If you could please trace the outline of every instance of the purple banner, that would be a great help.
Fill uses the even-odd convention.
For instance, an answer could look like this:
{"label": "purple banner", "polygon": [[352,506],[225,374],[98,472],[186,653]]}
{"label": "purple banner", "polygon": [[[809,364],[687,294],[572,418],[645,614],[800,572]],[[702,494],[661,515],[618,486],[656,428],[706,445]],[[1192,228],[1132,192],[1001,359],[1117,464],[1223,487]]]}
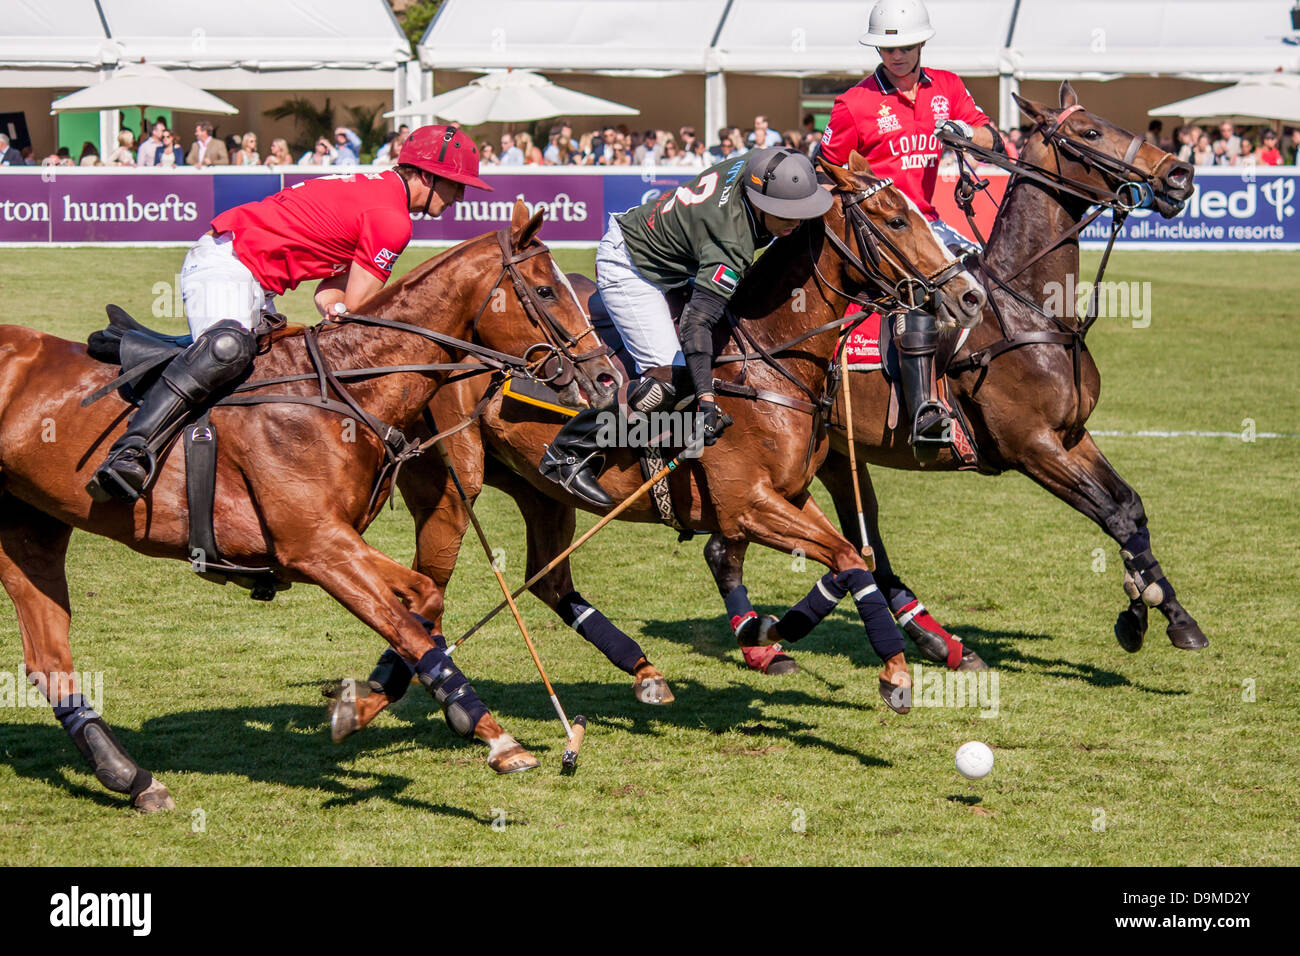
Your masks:
{"label": "purple banner", "polygon": [[49,184],[36,175],[2,175],[0,179],[0,242],[19,242],[48,241],[50,236],[50,221]]}
{"label": "purple banner", "polygon": [[53,217],[51,239],[56,242],[126,241],[195,241],[207,228],[213,214],[213,188],[211,177],[198,175],[146,175],[60,176],[49,184],[49,202]]}

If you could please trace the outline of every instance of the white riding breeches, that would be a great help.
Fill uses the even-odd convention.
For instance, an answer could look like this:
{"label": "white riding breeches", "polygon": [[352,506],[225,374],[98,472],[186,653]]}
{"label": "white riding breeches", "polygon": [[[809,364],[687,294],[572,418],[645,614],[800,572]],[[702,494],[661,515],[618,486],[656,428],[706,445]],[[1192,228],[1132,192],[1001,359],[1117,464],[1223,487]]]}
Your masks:
{"label": "white riding breeches", "polygon": [[935,220],[928,223],[933,233],[945,247],[956,246],[963,250],[975,253],[981,252],[979,245],[975,241],[968,238],[953,227],[940,220]]}
{"label": "white riding breeches", "polygon": [[180,276],[180,288],[192,337],[196,339],[215,323],[225,320],[235,321],[251,331],[263,312],[273,310],[273,296],[262,288],[257,280],[235,254],[232,233],[226,232],[215,237],[206,233],[191,248],[184,261]]}
{"label": "white riding breeches", "polygon": [[628,254],[621,229],[615,217],[611,214],[607,231],[598,245],[596,257],[597,284],[606,309],[636,367],[635,374],[639,375],[654,367],[670,365],[686,365],[664,293],[639,272]]}

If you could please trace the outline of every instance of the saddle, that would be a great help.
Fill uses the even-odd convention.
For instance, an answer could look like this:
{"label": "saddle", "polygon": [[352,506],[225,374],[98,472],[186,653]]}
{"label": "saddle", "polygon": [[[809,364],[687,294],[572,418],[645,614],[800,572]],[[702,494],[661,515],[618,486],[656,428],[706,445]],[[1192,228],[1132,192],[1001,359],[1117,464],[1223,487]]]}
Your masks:
{"label": "saddle", "polygon": [[[902,404],[900,354],[894,340],[894,327],[877,313],[871,313],[855,328],[846,344],[849,371],[863,373],[879,371],[890,385],[890,398],[886,424],[890,429],[897,427]],[[934,372],[938,392],[937,399],[947,407],[954,421],[953,448],[959,462],[959,470],[972,470],[980,467],[972,430],[959,405],[951,400],[947,387],[946,372],[968,337],[969,330],[950,328],[939,333],[934,361]],[[855,304],[845,314],[862,311]]]}
{"label": "saddle", "polygon": [[[291,586],[278,577],[273,568],[243,566],[223,559],[216,544],[213,524],[217,457],[217,432],[206,411],[182,430],[185,456],[191,566],[200,577],[221,585],[232,582],[249,590],[253,600],[269,601],[278,592]],[[81,404],[89,405],[116,389],[127,403],[138,406],[143,395],[170,362],[194,342],[190,335],[168,335],[144,326],[119,306],[106,305],[109,325],[87,337],[88,355],[103,363],[120,366],[122,374],[88,396]],[[257,330],[260,352],[267,351],[277,332],[287,326],[283,315],[270,316]],[[163,454],[175,443],[174,437]]]}

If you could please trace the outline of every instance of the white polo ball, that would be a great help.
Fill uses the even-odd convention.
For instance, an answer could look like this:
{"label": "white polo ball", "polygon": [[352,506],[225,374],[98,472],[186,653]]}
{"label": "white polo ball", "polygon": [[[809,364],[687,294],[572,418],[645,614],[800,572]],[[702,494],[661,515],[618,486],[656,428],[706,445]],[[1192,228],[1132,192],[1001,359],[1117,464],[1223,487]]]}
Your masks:
{"label": "white polo ball", "polygon": [[964,776],[970,779],[976,779],[983,778],[991,772],[994,762],[994,756],[992,751],[986,744],[976,741],[964,743],[957,751],[955,761],[956,769]]}

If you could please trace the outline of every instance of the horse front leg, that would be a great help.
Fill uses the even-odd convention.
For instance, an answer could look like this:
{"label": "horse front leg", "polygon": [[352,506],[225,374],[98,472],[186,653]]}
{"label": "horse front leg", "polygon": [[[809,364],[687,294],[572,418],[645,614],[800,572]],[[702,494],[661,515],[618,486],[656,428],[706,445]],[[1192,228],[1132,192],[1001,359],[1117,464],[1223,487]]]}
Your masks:
{"label": "horse front leg", "polygon": [[1025,474],[1098,524],[1120,545],[1125,571],[1125,589],[1130,605],[1118,615],[1114,631],[1119,644],[1128,652],[1137,652],[1142,646],[1147,626],[1148,606],[1156,606],[1168,620],[1167,635],[1176,648],[1191,650],[1204,648],[1210,643],[1193,617],[1179,604],[1173,587],[1153,555],[1145,510],[1139,496],[1116,472],[1086,431],[1080,442],[1067,451],[1053,435],[1046,437],[1020,458],[1019,467]]}
{"label": "horse front leg", "polygon": [[706,544],[703,553],[727,610],[730,625],[747,667],[767,674],[778,675],[798,672],[798,665],[779,644],[761,645],[757,643],[761,622],[749,599],[747,589],[743,583],[743,565],[748,543],[744,538],[730,539],[719,533],[714,533]]}
{"label": "horse front leg", "polygon": [[[389,702],[401,698],[414,676],[438,702],[451,729],[465,739],[477,738],[489,745],[488,767],[501,774],[538,767],[538,761],[502,729],[448,653],[444,642],[407,609],[427,605],[434,584],[427,577],[402,565],[367,544],[349,524],[322,519],[300,538],[277,541],[277,559],[281,565],[317,584],[391,644],[380,662],[387,675],[379,684]],[[348,726],[350,705],[364,702],[370,696],[370,686],[345,679],[331,708],[331,734],[337,742],[358,729]]]}
{"label": "horse front leg", "polygon": [[911,680],[904,654],[904,639],[896,627],[889,606],[857,549],[839,534],[810,495],[804,496],[800,505],[793,504],[768,486],[758,485],[749,497],[744,512],[724,518],[723,534],[734,538],[740,534],[752,541],[790,554],[797,550],[830,569],[805,597],[778,620],[770,618],[760,622],[759,644],[769,644],[799,641],[847,595],[851,593],[871,646],[885,664],[879,676],[879,692],[889,707],[900,714],[910,711]]}
{"label": "horse front leg", "polygon": [[[898,626],[910,637],[923,657],[956,670],[986,670],[987,666],[976,651],[940,624],[892,568],[879,526],[879,505],[869,471],[863,464],[859,466],[859,484],[868,543],[872,549],[876,565],[873,576],[887,599]],[[817,475],[831,494],[839,523],[846,538],[860,549],[862,544],[849,459],[832,449]]]}
{"label": "horse front leg", "polygon": [[[531,593],[546,604],[565,623],[621,670],[634,677],[633,696],[642,703],[659,706],[671,703],[676,699],[663,673],[650,662],[640,646],[577,591],[572,579],[570,561],[566,558],[530,586]],[[526,578],[530,579],[545,567],[571,543],[575,529],[575,510],[571,505],[560,503],[543,494],[509,469],[489,465],[489,482],[511,495],[524,520],[526,531]]]}

